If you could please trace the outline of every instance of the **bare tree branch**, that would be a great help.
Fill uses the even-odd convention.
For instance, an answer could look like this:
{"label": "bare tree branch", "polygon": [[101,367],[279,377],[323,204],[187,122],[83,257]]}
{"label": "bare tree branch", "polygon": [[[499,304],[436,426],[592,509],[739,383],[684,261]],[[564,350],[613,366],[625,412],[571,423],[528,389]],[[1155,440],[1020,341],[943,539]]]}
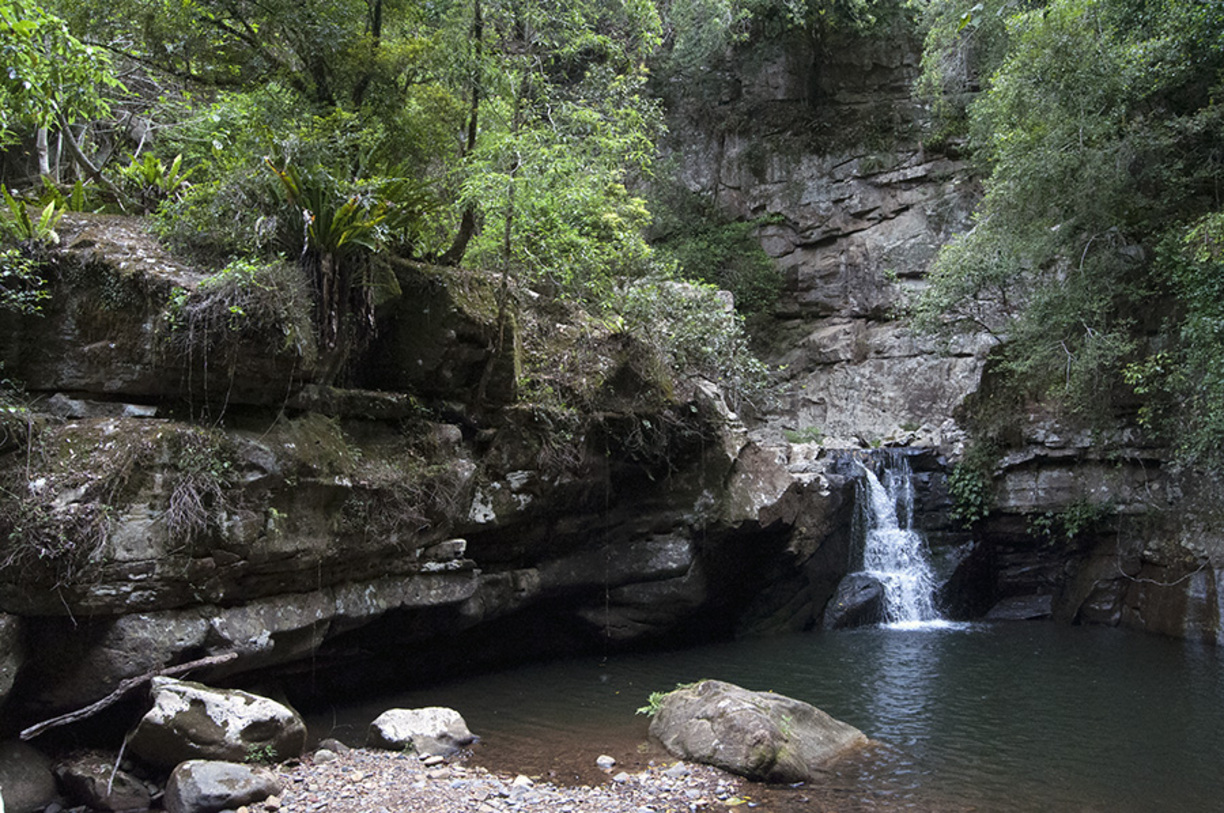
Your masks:
{"label": "bare tree branch", "polygon": [[36,724],[25,729],[19,735],[21,740],[29,740],[52,728],[64,725],[87,718],[112,705],[133,689],[155,677],[180,674],[196,669],[212,666],[231,661],[239,657],[237,652],[229,652],[157,670],[122,681],[115,690],[105,697],[85,707]]}

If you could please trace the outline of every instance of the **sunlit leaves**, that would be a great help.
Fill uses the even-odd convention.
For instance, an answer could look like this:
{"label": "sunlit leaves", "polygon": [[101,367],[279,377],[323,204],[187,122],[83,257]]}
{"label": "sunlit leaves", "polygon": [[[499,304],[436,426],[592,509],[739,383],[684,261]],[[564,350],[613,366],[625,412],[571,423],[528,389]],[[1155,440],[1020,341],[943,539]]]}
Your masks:
{"label": "sunlit leaves", "polygon": [[66,23],[37,5],[20,0],[0,0],[0,140],[10,136],[13,127],[20,123],[41,127],[51,126],[59,116],[69,122],[105,116],[110,111],[105,95],[107,89],[117,90],[123,87],[111,72],[106,56],[96,48],[84,44],[70,33]]}

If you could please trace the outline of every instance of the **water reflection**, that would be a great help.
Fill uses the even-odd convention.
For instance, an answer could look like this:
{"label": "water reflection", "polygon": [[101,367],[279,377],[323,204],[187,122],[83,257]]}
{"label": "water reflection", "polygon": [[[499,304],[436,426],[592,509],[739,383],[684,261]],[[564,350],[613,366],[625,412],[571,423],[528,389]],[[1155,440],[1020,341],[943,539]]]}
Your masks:
{"label": "water reflection", "polygon": [[[912,809],[1018,811],[1217,810],[1224,795],[1224,670],[1216,649],[1112,630],[1071,628],[1038,623],[908,631],[880,628],[749,641],[674,653],[578,660],[481,677],[336,712],[335,724],[360,738],[368,721],[389,706],[449,705],[463,712],[471,728],[485,739],[476,758],[529,772],[590,781],[594,757],[607,751],[626,764],[664,756],[646,746],[646,719],[633,714],[650,692],[709,677],[799,697],[860,728],[883,745],[839,767],[826,788],[838,801],[837,809]],[[786,810],[787,794],[776,795],[774,810]],[[334,719],[326,714],[314,723],[325,731]]]}

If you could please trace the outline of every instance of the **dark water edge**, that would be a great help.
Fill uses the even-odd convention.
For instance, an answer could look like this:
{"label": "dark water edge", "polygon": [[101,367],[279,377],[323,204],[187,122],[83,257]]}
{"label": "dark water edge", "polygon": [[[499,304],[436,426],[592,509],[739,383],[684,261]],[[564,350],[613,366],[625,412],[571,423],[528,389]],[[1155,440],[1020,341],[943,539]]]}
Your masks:
{"label": "dark water edge", "polygon": [[870,629],[739,641],[665,653],[591,657],[524,667],[320,712],[308,719],[314,733],[360,744],[369,721],[386,708],[440,705],[458,709],[481,739],[472,760],[489,768],[542,776],[558,782],[589,784],[606,778],[593,766],[597,755],[608,753],[630,772],[650,762],[671,761],[647,736],[647,718],[634,714],[652,692],[710,676],[803,699],[860,728],[879,745],[838,764],[825,780],[800,788],[753,787],[761,809],[774,811],[827,810],[1136,811],[1221,809],[1224,787],[1224,656],[1212,647],[1109,629],[1025,623],[933,630]]}

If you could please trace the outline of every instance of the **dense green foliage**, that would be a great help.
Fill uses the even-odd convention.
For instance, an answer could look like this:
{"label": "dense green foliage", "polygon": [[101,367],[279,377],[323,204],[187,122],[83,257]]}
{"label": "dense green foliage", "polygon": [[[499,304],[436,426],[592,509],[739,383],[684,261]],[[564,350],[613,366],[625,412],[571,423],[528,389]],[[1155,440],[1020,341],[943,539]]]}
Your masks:
{"label": "dense green foliage", "polygon": [[104,91],[122,87],[110,69],[108,59],[96,48],[82,43],[69,29],[63,20],[47,12],[41,5],[25,0],[4,0],[0,5],[0,62],[4,67],[0,72],[0,144],[13,138],[14,128],[22,124],[32,124],[39,127],[71,124],[79,120],[104,116],[110,113]]}
{"label": "dense green foliage", "polygon": [[[652,216],[645,194],[663,125],[659,103],[647,90],[649,70],[667,44],[691,40],[694,25],[728,43],[751,15],[777,15],[781,5],[757,2],[713,22],[675,6],[632,0],[620,2],[533,0],[308,0],[301,2],[91,0],[53,0],[40,9],[13,5],[5,45],[33,81],[4,86],[5,126],[49,127],[63,139],[75,166],[43,168],[46,188],[63,199],[58,182],[72,171],[92,204],[155,216],[163,239],[214,267],[283,268],[280,258],[293,258],[309,283],[317,375],[335,381],[378,331],[376,309],[383,297],[398,295],[386,258],[478,266],[501,274],[503,281],[497,319],[511,319],[514,291],[577,300],[598,314],[618,314],[632,307],[619,302],[634,280],[667,280],[698,265],[657,252],[647,240]],[[744,224],[729,241],[698,236],[716,252],[705,257],[699,278],[724,283],[708,262],[717,262],[732,282],[752,227]],[[198,312],[197,326],[220,324],[209,307]],[[280,284],[247,281],[246,291],[280,290]],[[739,341],[738,322],[721,320],[731,342]],[[664,350],[676,359],[696,357],[680,347]],[[743,299],[766,304],[769,292],[752,292]],[[214,304],[232,300],[212,292],[204,297]],[[50,108],[38,108],[31,99],[49,99]],[[26,267],[12,261],[10,277]],[[44,136],[40,162],[48,163]]]}
{"label": "dense green foliage", "polygon": [[1181,433],[1191,431],[1187,450],[1207,451],[1216,422],[1210,374],[1224,357],[1223,337],[1212,326],[1219,300],[1213,279],[1219,269],[1210,248],[1224,172],[1224,121],[1215,100],[1224,67],[1224,6],[1187,0],[1057,0],[1039,5],[997,1],[933,3],[923,87],[962,104],[975,70],[984,89],[966,105],[969,142],[986,175],[986,192],[973,229],[946,246],[938,261],[933,286],[917,307],[927,326],[984,328],[1005,341],[998,354],[1013,397],[1059,404],[1067,414],[1101,418],[1143,404],[1154,428],[1157,411]]}
{"label": "dense green foliage", "polygon": [[755,232],[763,222],[730,220],[707,199],[676,185],[658,184],[653,191],[654,217],[649,232],[652,245],[661,256],[674,264],[684,278],[709,284],[732,293],[737,311],[745,315],[769,312],[781,291],[782,276],[761,246]]}

